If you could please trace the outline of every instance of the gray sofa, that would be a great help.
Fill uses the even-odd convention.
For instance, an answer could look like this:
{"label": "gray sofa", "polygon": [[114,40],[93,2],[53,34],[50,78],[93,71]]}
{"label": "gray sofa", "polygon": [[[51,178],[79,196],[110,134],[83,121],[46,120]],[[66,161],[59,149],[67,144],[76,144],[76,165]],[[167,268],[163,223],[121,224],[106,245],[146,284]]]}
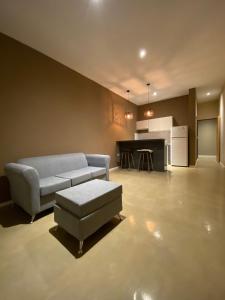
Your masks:
{"label": "gray sofa", "polygon": [[31,215],[31,222],[33,222],[36,214],[53,206],[55,202],[55,192],[68,188],[95,178],[109,180],[109,170],[110,156],[106,155],[75,153],[69,154],[55,155],[36,157],[26,158],[18,160],[17,163],[8,163],[5,167],[5,172],[9,180],[12,200],[29,214]]}

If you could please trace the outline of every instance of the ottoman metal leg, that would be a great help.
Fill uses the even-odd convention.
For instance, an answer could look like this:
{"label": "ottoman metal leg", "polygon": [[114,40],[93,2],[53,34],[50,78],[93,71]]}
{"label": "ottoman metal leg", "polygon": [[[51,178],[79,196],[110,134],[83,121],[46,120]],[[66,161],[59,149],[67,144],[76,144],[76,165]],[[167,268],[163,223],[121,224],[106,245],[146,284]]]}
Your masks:
{"label": "ottoman metal leg", "polygon": [[30,224],[32,224],[35,218],[35,215],[32,215],[31,217]]}
{"label": "ottoman metal leg", "polygon": [[83,252],[83,248],[82,250],[83,246],[83,240],[80,240],[79,243],[79,248],[78,253],[80,256]]}

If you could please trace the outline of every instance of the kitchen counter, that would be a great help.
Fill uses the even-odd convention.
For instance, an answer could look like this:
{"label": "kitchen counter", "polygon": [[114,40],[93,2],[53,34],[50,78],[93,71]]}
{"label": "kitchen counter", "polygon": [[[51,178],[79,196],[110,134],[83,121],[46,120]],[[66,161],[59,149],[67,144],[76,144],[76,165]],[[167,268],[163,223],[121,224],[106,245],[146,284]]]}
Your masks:
{"label": "kitchen counter", "polygon": [[[165,156],[166,152],[165,147],[165,139],[144,139],[142,140],[129,140],[117,141],[117,155],[118,159],[120,157],[119,155],[122,151],[127,150],[131,150],[133,153],[135,162],[135,166],[137,169],[138,161],[138,154],[137,150],[140,149],[149,149],[153,150],[153,158],[154,170],[157,171],[164,171],[165,169]],[[118,163],[119,165],[119,160]]]}

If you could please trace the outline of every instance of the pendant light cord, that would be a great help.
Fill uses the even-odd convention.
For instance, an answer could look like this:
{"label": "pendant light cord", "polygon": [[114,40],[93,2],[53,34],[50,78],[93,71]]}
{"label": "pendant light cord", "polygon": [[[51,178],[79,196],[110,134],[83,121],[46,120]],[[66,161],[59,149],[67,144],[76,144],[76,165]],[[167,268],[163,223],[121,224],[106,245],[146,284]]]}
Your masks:
{"label": "pendant light cord", "polygon": [[150,104],[150,83],[147,83],[148,89],[148,104]]}
{"label": "pendant light cord", "polygon": [[130,96],[129,98],[130,94],[130,90],[127,90],[128,95],[128,99],[126,100],[130,101]]}

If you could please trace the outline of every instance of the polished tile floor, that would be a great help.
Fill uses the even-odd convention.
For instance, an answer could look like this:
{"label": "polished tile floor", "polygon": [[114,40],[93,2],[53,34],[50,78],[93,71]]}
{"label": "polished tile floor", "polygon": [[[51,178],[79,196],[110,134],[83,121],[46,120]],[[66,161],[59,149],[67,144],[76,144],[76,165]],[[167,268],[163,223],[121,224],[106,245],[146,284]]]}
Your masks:
{"label": "polished tile floor", "polygon": [[77,245],[75,240],[56,227],[51,212],[36,220],[32,225],[26,224],[27,220],[26,215],[17,208],[10,207],[0,208],[0,298],[4,300],[25,299],[72,300],[129,300],[225,300],[225,170],[210,159],[200,159],[196,168],[172,168],[165,173],[151,172],[153,173],[119,170],[111,173],[111,180],[122,183],[124,190],[123,197],[124,209],[121,214],[125,217],[121,223],[116,218],[87,241],[84,255],[80,259],[74,256]]}

